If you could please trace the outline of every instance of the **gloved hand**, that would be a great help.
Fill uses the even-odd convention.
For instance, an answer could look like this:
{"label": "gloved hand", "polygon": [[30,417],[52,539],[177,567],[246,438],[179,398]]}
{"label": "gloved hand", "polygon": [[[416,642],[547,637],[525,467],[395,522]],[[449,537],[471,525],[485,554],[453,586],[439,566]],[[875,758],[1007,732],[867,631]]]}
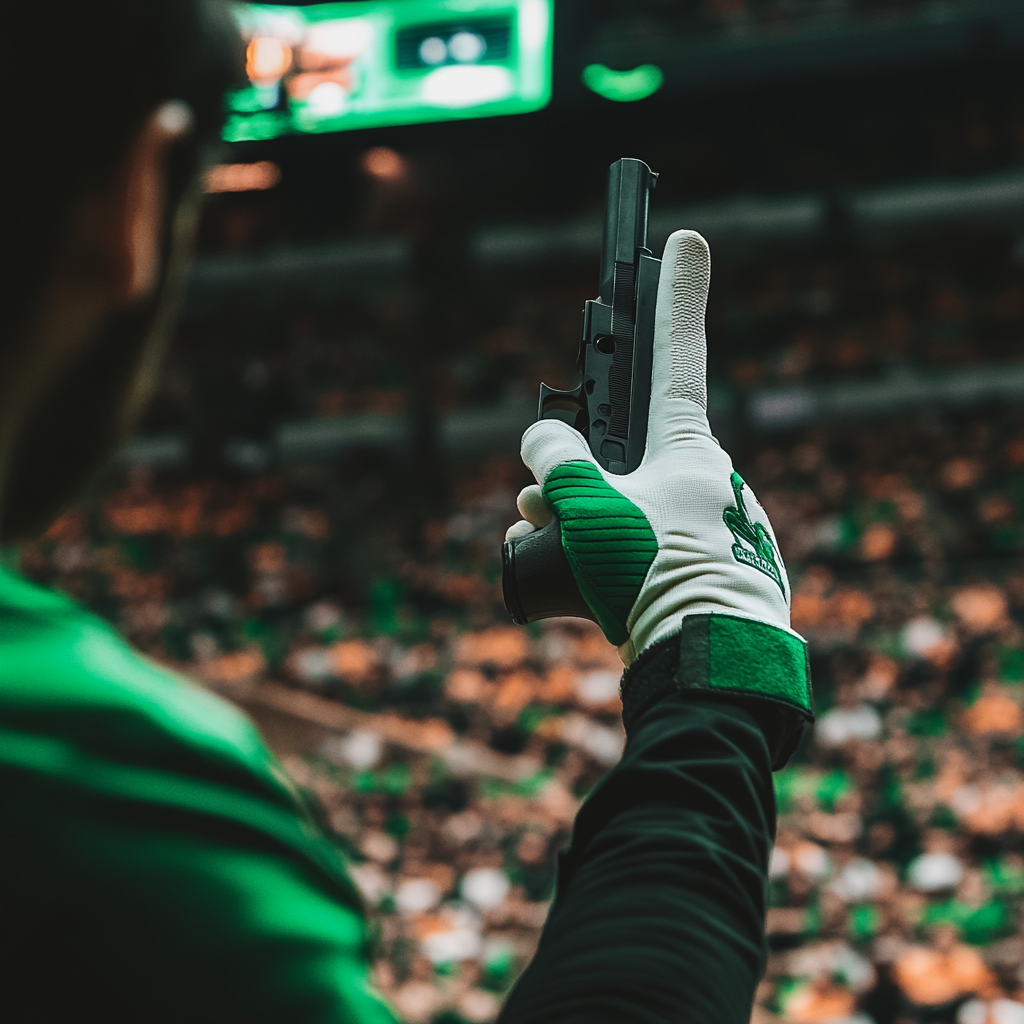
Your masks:
{"label": "gloved hand", "polygon": [[549,523],[552,512],[559,518],[564,550],[581,592],[627,667],[645,650],[682,631],[684,654],[698,659],[691,667],[692,684],[778,699],[810,717],[810,695],[804,642],[790,627],[788,577],[767,516],[710,431],[707,414],[705,310],[710,277],[710,254],[706,241],[694,231],[677,231],[667,240],[660,274],[655,323],[653,381],[646,452],[642,465],[628,475],[609,474],[596,463],[584,438],[566,423],[548,418],[532,424],[522,439],[522,458],[539,483],[524,490],[517,501],[524,520],[510,527],[507,537],[520,537]]}

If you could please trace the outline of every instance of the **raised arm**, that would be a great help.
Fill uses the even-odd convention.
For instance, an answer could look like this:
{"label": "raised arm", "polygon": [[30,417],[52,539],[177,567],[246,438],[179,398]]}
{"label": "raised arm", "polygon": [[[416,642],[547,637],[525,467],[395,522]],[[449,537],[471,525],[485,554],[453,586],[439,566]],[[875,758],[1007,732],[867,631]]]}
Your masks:
{"label": "raised arm", "polygon": [[626,476],[599,467],[582,437],[564,422],[543,419],[523,436],[523,457],[539,483],[519,496],[525,520],[511,529],[519,536],[558,516],[566,558],[594,615],[628,667],[621,686],[628,741],[623,758],[592,794],[578,816],[571,845],[561,860],[557,895],[535,958],[508,1000],[501,1021],[675,1021],[746,1024],[764,959],[763,927],[765,875],[775,817],[770,772],[786,762],[811,711],[805,644],[789,627],[789,582],[766,515],[710,432],[706,411],[704,312],[710,276],[710,255],[703,237],[680,230],[666,244],[658,291],[653,381],[646,455],[639,468]]}

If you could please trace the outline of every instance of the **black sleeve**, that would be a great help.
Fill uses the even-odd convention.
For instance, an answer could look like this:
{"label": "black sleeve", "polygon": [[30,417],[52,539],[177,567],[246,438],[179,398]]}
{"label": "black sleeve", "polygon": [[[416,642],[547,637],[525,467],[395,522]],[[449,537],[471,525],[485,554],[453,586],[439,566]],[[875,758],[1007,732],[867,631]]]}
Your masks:
{"label": "black sleeve", "polygon": [[754,990],[764,969],[765,870],[775,827],[775,808],[771,774],[780,746],[790,748],[801,723],[765,703],[682,690],[672,684],[672,666],[678,659],[678,642],[666,641],[640,660],[624,679],[624,715],[628,740],[622,760],[602,781],[578,814],[570,847],[562,854],[556,896],[535,957],[512,992],[500,1018],[502,1024],[552,1022],[692,1022],[696,1024],[749,1024]]}

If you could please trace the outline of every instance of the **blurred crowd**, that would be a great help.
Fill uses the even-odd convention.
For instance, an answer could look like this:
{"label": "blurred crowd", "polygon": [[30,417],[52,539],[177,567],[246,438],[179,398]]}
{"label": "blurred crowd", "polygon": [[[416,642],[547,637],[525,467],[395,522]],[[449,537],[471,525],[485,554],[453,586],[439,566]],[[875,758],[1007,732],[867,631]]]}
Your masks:
{"label": "blurred crowd", "polygon": [[[511,458],[448,469],[443,493],[424,497],[413,470],[353,456],[343,466],[294,465],[252,476],[161,474],[137,467],[120,474],[18,555],[23,571],[69,591],[118,625],[144,652],[202,679],[249,707],[318,724],[317,740],[285,751],[286,767],[309,792],[350,861],[377,927],[377,980],[409,1021],[489,1021],[532,952],[552,894],[555,852],[565,844],[576,807],[622,750],[616,653],[590,622],[555,619],[523,630],[509,625],[500,600],[500,541],[525,473]],[[793,624],[810,642],[819,723],[778,781],[779,831],[771,866],[768,974],[758,994],[761,1018],[794,1022],[1013,1024],[1024,1020],[1024,936],[1020,922],[1024,862],[1024,411],[991,409],[981,413],[933,414],[752,439],[736,460],[775,522],[793,582]]]}
{"label": "blurred crowd", "polygon": [[581,282],[522,287],[513,297],[477,282],[431,335],[424,337],[424,322],[437,324],[438,312],[426,308],[416,289],[367,291],[355,297],[330,301],[298,300],[275,309],[229,303],[222,312],[183,328],[147,424],[147,432],[182,430],[195,437],[265,435],[280,421],[290,419],[449,412],[466,407],[487,407],[535,390],[540,378],[570,379],[578,346],[579,314],[594,285]]}
{"label": "blurred crowd", "polygon": [[957,234],[955,244],[936,246],[927,241],[875,251],[853,247],[828,254],[813,252],[776,260],[734,264],[725,261],[717,268],[710,303],[709,333],[711,357],[719,374],[742,388],[768,382],[867,377],[898,368],[929,370],[1020,360],[1024,355],[1020,324],[1024,309],[1024,287],[1020,282],[1020,268],[1011,240]]}
{"label": "blurred crowd", "polygon": [[[510,625],[500,597],[500,543],[527,475],[512,451],[470,464],[441,457],[430,424],[452,411],[532,401],[538,381],[572,387],[581,305],[593,294],[592,268],[574,266],[508,281],[481,276],[449,296],[413,281],[342,297],[227,304],[186,320],[144,431],[186,435],[192,461],[172,468],[120,467],[40,539],[11,554],[30,576],[62,588],[117,625],[145,653],[225,693],[256,714],[346,856],[374,918],[377,982],[409,1022],[489,1022],[533,951],[553,893],[556,858],[582,800],[622,752],[618,656],[591,622],[554,619],[523,630]],[[796,1024],[1024,1024],[1024,858],[1024,408],[914,414],[757,437],[734,425],[735,462],[770,514],[792,577],[794,626],[809,640],[819,721],[778,781],[779,831],[771,866],[768,969],[755,1014]],[[844,236],[842,226],[815,248],[717,260],[708,318],[711,386],[733,389],[1015,362],[1023,357],[1024,289],[1012,236],[964,232],[871,248]],[[272,439],[282,421],[404,413],[419,423],[415,451],[349,448],[334,460],[276,462]],[[287,720],[307,728],[299,739],[273,723]],[[263,453],[257,460],[231,457],[247,445]]]}
{"label": "blurred crowd", "polygon": [[[297,300],[275,308],[226,304],[221,313],[184,327],[143,432],[177,432],[191,438],[198,453],[271,443],[276,427],[287,421],[368,415],[440,418],[457,410],[494,408],[533,400],[538,382],[574,387],[580,309],[595,287],[585,266],[514,284],[480,279],[442,314],[442,323],[426,338],[420,324],[438,321],[416,289],[373,291],[334,301]],[[777,252],[772,259],[717,259],[708,315],[710,381],[714,386],[740,393],[775,384],[876,379],[895,372],[949,372],[965,366],[1021,363],[1024,341],[1018,326],[1024,313],[1024,287],[1012,236],[950,233],[941,247],[927,239],[879,250],[853,245]]]}
{"label": "blurred crowd", "polygon": [[1024,878],[1020,839],[1024,824],[1024,566],[1021,562],[1022,476],[1019,463],[1021,412],[992,410],[986,415],[909,419],[834,431],[813,430],[755,453],[749,474],[777,525],[794,580],[793,625],[810,641],[819,721],[796,763],[778,777],[779,832],[771,866],[770,960],[761,1000],[794,1023],[839,1020],[997,1022],[1024,1021],[1024,951],[1020,915]]}

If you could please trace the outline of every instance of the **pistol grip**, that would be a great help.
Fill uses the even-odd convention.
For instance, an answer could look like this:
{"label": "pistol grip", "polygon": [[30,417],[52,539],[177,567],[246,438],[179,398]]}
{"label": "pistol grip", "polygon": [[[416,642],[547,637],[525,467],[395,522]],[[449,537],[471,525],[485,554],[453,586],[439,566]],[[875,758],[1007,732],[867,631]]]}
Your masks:
{"label": "pistol grip", "polygon": [[513,621],[520,625],[546,618],[565,616],[579,617],[596,621],[593,613],[581,594],[563,548],[559,521],[556,516],[548,525],[527,536],[505,542],[503,548],[503,568],[502,585],[505,606]]}

